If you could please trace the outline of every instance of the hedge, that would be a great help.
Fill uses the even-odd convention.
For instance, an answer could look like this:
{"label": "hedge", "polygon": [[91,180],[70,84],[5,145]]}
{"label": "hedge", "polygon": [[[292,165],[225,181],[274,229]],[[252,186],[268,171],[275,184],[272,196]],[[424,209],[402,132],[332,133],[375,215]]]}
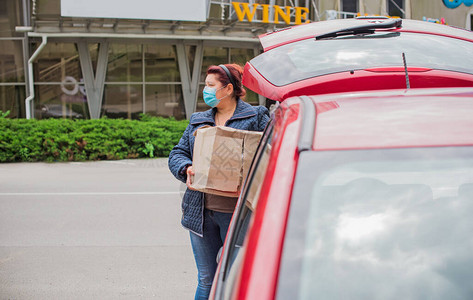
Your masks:
{"label": "hedge", "polygon": [[12,119],[6,118],[7,114],[0,112],[0,162],[69,161],[102,160],[109,160],[150,157],[167,157],[173,147],[179,140],[188,123],[187,120],[179,121],[172,118],[152,117],[143,114],[140,120],[116,119],[79,120],[59,119],[32,120],[22,119]]}

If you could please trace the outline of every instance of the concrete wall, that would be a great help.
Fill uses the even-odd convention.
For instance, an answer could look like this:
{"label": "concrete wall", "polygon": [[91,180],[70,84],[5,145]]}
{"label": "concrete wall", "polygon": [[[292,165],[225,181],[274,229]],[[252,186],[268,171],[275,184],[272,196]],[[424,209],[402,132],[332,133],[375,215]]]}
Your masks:
{"label": "concrete wall", "polygon": [[364,14],[375,15],[385,15],[386,6],[385,4],[386,0],[362,0],[359,5],[360,9],[360,13]]}
{"label": "concrete wall", "polygon": [[319,6],[318,4],[319,9],[319,13],[322,14],[327,10],[339,10],[339,0],[319,0]]}

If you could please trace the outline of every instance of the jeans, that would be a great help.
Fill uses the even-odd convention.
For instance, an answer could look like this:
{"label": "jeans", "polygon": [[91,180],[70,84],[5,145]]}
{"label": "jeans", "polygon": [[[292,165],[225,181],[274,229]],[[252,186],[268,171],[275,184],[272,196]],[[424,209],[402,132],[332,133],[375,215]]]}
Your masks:
{"label": "jeans", "polygon": [[217,266],[217,255],[220,249],[223,245],[232,216],[232,213],[225,213],[204,209],[203,238],[191,232],[190,235],[191,243],[198,271],[198,284],[195,296],[195,300],[208,299]]}

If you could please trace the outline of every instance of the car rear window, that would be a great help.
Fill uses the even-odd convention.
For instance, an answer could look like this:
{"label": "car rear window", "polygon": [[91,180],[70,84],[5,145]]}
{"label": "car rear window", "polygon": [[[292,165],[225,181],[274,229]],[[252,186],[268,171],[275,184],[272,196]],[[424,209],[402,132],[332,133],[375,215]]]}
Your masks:
{"label": "car rear window", "polygon": [[387,67],[403,67],[402,53],[406,54],[406,62],[409,67],[419,67],[453,71],[473,74],[473,43],[467,41],[435,35],[408,33],[390,32],[388,33],[376,33],[371,35],[343,37],[321,40],[309,39],[285,45],[268,51],[254,58],[249,62],[270,82],[276,86],[281,86],[309,78],[346,71],[359,70],[370,68]]}
{"label": "car rear window", "polygon": [[278,299],[473,299],[473,293],[473,217],[473,147],[433,147],[427,148],[310,152],[302,153],[296,178],[284,244],[277,294]]}

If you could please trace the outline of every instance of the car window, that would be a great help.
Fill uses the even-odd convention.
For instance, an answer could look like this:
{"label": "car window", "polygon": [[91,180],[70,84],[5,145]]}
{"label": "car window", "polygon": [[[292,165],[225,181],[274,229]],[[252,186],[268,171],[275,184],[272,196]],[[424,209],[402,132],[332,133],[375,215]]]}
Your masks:
{"label": "car window", "polygon": [[234,229],[230,234],[225,251],[224,260],[222,261],[223,275],[222,279],[223,285],[219,287],[224,294],[224,300],[232,295],[230,292],[233,286],[236,274],[241,261],[245,239],[258,199],[264,177],[268,164],[273,132],[273,123],[271,120],[266,128],[258,148],[250,171],[242,193],[242,197],[239,202],[240,206],[236,210]]}
{"label": "car window", "polygon": [[403,67],[402,53],[405,53],[407,65],[411,67],[420,67],[454,71],[473,74],[473,43],[467,41],[435,35],[425,34],[391,32],[389,33],[376,33],[371,35],[343,37],[321,40],[309,39],[285,45],[268,51],[254,58],[250,62],[268,81],[277,86],[281,86],[305,79],[339,72],[381,67]]}
{"label": "car window", "polygon": [[278,286],[277,299],[313,299],[315,295],[321,299],[473,299],[473,240],[471,235],[473,225],[473,147],[433,147],[429,148],[306,152],[301,155],[294,188],[285,239]]}

